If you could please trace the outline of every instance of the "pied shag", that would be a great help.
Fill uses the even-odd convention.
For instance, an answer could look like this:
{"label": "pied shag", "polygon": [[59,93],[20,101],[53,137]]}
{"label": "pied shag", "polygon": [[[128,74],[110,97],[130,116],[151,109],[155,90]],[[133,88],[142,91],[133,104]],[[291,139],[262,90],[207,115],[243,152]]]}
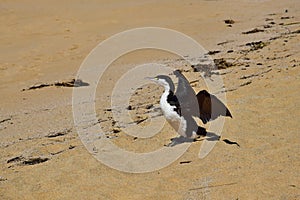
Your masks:
{"label": "pied shag", "polygon": [[[179,134],[181,139],[188,139],[186,140],[194,139],[201,136],[205,136],[206,132],[205,128],[200,127],[196,122],[193,117],[199,117],[205,125],[209,121],[217,118],[220,116],[225,116],[232,117],[232,116],[228,108],[215,96],[209,93],[205,90],[200,91],[196,96],[194,91],[191,87],[188,81],[180,71],[176,70],[174,73],[178,79],[178,83],[176,93],[174,84],[170,77],[165,75],[159,75],[153,78],[148,78],[151,80],[160,85],[164,87],[164,91],[161,97],[160,101],[160,105],[162,112],[166,119],[169,123]],[[170,145],[172,146],[177,143],[173,141]]]}

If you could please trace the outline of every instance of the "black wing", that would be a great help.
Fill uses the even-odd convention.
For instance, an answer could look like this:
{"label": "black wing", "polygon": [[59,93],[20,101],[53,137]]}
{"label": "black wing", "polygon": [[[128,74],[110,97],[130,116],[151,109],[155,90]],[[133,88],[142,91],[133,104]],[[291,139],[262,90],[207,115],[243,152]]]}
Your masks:
{"label": "black wing", "polygon": [[198,133],[199,128],[198,125],[194,119],[193,116],[195,116],[199,117],[199,107],[196,95],[193,89],[187,79],[181,73],[178,69],[174,73],[177,77],[178,78],[178,82],[177,89],[175,94],[179,102],[181,110],[181,114],[185,120],[186,122],[186,127],[185,134],[187,138],[192,137],[194,133]]}
{"label": "black wing", "polygon": [[209,93],[205,90],[201,90],[197,95],[197,99],[199,104],[200,114],[200,118],[205,125],[208,121],[213,120],[219,117],[220,116],[228,116],[232,118],[232,116],[228,108],[215,96]]}
{"label": "black wing", "polygon": [[174,73],[177,77],[178,79],[178,83],[175,95],[177,98],[179,102],[181,110],[181,114],[184,116],[198,116],[199,118],[199,105],[196,96],[196,94],[191,86],[189,82],[179,70],[174,71]]}

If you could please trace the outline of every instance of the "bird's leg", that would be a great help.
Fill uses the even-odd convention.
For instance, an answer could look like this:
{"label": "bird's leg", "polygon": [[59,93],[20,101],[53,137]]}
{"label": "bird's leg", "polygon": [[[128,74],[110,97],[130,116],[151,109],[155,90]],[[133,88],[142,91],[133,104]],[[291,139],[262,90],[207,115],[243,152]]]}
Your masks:
{"label": "bird's leg", "polygon": [[205,128],[198,126],[197,135],[201,136],[199,137],[204,136],[204,138],[207,134],[207,132]]}
{"label": "bird's leg", "polygon": [[170,143],[169,143],[164,146],[171,147],[177,145],[178,143],[176,140],[176,138],[172,138]]}
{"label": "bird's leg", "polygon": [[196,132],[197,136],[198,137],[194,138],[194,142],[198,141],[202,141],[207,135],[207,132],[205,128],[198,126],[197,133]]}

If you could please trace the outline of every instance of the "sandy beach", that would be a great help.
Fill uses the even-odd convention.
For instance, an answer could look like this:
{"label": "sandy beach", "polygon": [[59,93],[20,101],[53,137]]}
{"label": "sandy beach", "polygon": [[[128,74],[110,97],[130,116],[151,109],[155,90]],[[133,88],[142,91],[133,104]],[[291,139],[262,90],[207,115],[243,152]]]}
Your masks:
{"label": "sandy beach", "polygon": [[[39,1],[1,0],[0,7],[1,53],[0,72],[0,184],[0,199],[182,199],[186,200],[215,199],[269,199],[292,200],[300,199],[300,105],[300,2],[296,0],[245,0],[137,1],[109,1],[103,0],[79,1]],[[72,105],[72,94],[74,87],[74,80],[83,61],[98,44],[121,32],[139,27],[160,27],[175,30],[189,36],[203,46],[218,68],[214,73],[223,79],[226,103],[234,118],[226,118],[220,139],[210,153],[204,159],[199,159],[198,154],[203,140],[193,142],[186,152],[178,159],[162,169],[146,173],[129,173],[114,169],[100,162],[90,153],[81,141],[74,123]],[[150,152],[163,147],[177,133],[166,123],[160,133],[150,138],[139,138],[126,135],[113,117],[111,103],[112,89],[120,77],[135,66],[150,62],[163,63],[171,67],[181,69],[195,91],[207,89],[199,72],[173,54],[157,50],[145,49],[129,53],[115,60],[105,72],[97,88],[95,103],[97,123],[107,134],[112,142],[122,148],[137,153]],[[140,126],[149,124],[149,113],[159,112],[159,99],[163,89],[147,83],[131,96],[129,113]],[[92,84],[87,80],[83,80],[87,85]]]}

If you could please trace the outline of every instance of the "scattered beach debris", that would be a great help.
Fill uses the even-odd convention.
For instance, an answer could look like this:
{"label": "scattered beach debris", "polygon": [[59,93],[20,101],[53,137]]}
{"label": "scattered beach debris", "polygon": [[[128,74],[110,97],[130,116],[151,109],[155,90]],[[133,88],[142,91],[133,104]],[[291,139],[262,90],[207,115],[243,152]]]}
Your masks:
{"label": "scattered beach debris", "polygon": [[239,148],[240,146],[237,142],[228,140],[229,139],[224,139],[221,141],[223,141],[227,144],[233,145],[234,144],[238,146]]}
{"label": "scattered beach debris", "polygon": [[273,25],[277,24],[276,23],[272,21],[270,22],[268,23],[272,25]]}
{"label": "scattered beach debris", "polygon": [[259,32],[264,32],[264,30],[262,29],[254,28],[254,29],[247,31],[241,33],[244,34],[251,34]]}
{"label": "scattered beach debris", "polygon": [[68,148],[62,149],[54,152],[50,152],[51,157],[52,156],[60,154],[67,151],[68,150],[74,149],[76,146],[72,145],[69,145]]}
{"label": "scattered beach debris", "polygon": [[236,88],[232,88],[226,89],[220,92],[221,93],[228,92],[230,92],[234,91],[238,89],[238,87],[234,87]]}
{"label": "scattered beach debris", "polygon": [[269,43],[261,41],[256,41],[258,42],[252,42],[246,43],[246,46],[250,46],[251,47],[250,51],[252,51],[256,50],[261,49],[268,45]]}
{"label": "scattered beach debris", "polygon": [[29,158],[23,161],[22,164],[27,165],[33,165],[45,162],[49,160],[49,158],[45,157],[46,158],[38,157],[32,157],[34,158]]}
{"label": "scattered beach debris", "polygon": [[265,29],[270,28],[272,28],[272,26],[268,24],[267,24],[263,26]]}
{"label": "scattered beach debris", "polygon": [[250,80],[244,83],[240,84],[240,88],[241,87],[251,84],[253,82]]}
{"label": "scattered beach debris", "polygon": [[17,156],[12,158],[8,160],[7,159],[7,163],[19,162],[23,160],[25,158],[22,156]]}
{"label": "scattered beach debris", "polygon": [[295,31],[292,31],[291,34],[300,34],[300,29],[299,29]]}
{"label": "scattered beach debris", "polygon": [[234,183],[228,183],[216,185],[209,185],[201,187],[189,189],[190,191],[195,190],[207,189],[208,188],[219,187],[233,185],[237,184],[237,182],[232,182]]}
{"label": "scattered beach debris", "polygon": [[227,19],[223,21],[226,23],[224,24],[234,24],[235,22],[235,21],[231,19]]}
{"label": "scattered beach debris", "polygon": [[22,89],[22,91],[31,90],[37,89],[45,87],[51,86],[51,84],[37,84],[33,85],[26,89]]}
{"label": "scattered beach debris", "polygon": [[147,104],[149,105],[145,105],[147,106],[144,108],[149,109],[153,108],[154,105],[152,104]]}
{"label": "scattered beach debris", "polygon": [[0,123],[4,123],[4,122],[12,120],[12,118],[10,117],[8,118],[6,118],[2,120],[0,120]]}
{"label": "scattered beach debris", "polygon": [[68,81],[58,81],[54,82],[54,86],[61,87],[76,87],[85,86],[89,86],[89,84],[85,82],[84,82],[80,79],[74,80],[76,79],[72,79]]}
{"label": "scattered beach debris", "polygon": [[273,21],[275,19],[270,18],[266,18],[265,21]]}
{"label": "scattered beach debris", "polygon": [[98,119],[97,123],[98,121],[98,123],[107,122],[109,120],[107,119]]}
{"label": "scattered beach debris", "polygon": [[133,110],[133,108],[130,104],[127,108],[127,110]]}
{"label": "scattered beach debris", "polygon": [[189,160],[190,161],[182,161],[178,164],[187,164],[193,162]]}
{"label": "scattered beach debris", "polygon": [[49,154],[53,155],[56,155],[64,152],[66,150],[61,150],[56,152],[52,152]]}
{"label": "scattered beach debris", "polygon": [[52,138],[62,136],[67,134],[72,131],[70,130],[72,129],[64,129],[66,130],[55,132],[51,132],[45,137],[50,138]]}
{"label": "scattered beach debris", "polygon": [[23,91],[39,89],[41,88],[54,86],[59,87],[74,87],[89,86],[89,83],[85,82],[80,79],[70,79],[72,80],[62,81],[56,81],[53,83],[48,83],[36,84],[24,89],[21,90]]}
{"label": "scattered beach debris", "polygon": [[246,79],[251,78],[257,76],[259,76],[266,73],[270,72],[272,69],[271,68],[265,71],[253,74],[249,75],[244,75],[241,77],[239,78],[242,79]]}
{"label": "scattered beach debris", "polygon": [[32,157],[26,158],[22,156],[17,156],[12,158],[8,160],[7,159],[7,163],[18,163],[22,165],[33,165],[45,162],[49,160],[49,158],[45,157]]}
{"label": "scattered beach debris", "polygon": [[300,24],[300,22],[298,21],[295,22],[285,23],[284,26],[288,26]]}
{"label": "scattered beach debris", "polygon": [[211,51],[208,51],[207,55],[208,53],[208,55],[212,55],[222,52],[220,50],[215,50]]}
{"label": "scattered beach debris", "polygon": [[218,43],[216,44],[219,45],[225,45],[225,44],[234,42],[234,40],[226,40],[226,41]]}
{"label": "scattered beach debris", "polygon": [[6,181],[8,179],[2,176],[0,176],[0,181]]}
{"label": "scattered beach debris", "polygon": [[[213,60],[214,62],[215,63],[211,63],[211,62],[207,64],[201,63],[195,65],[191,65],[192,68],[194,72],[202,72],[204,73],[204,77],[211,77],[211,75],[218,73],[216,70],[225,69],[230,67],[234,65],[234,63],[230,62],[229,62],[224,58],[217,58]],[[191,81],[190,84],[200,81],[198,80],[194,80],[196,81]]]}
{"label": "scattered beach debris", "polygon": [[221,58],[217,59],[214,59],[214,62],[215,64],[218,69],[225,69],[232,66],[232,64],[226,61],[225,58]]}
{"label": "scattered beach debris", "polygon": [[121,130],[120,128],[113,128],[112,132],[114,133],[118,133],[122,131]]}
{"label": "scattered beach debris", "polygon": [[149,118],[147,117],[139,119],[138,119],[128,124],[139,124],[147,120]]}
{"label": "scattered beach debris", "polygon": [[[190,81],[189,82],[190,86],[191,85],[195,83],[199,82],[199,80],[197,78],[196,80]],[[212,74],[216,74],[218,72],[212,72]]]}

